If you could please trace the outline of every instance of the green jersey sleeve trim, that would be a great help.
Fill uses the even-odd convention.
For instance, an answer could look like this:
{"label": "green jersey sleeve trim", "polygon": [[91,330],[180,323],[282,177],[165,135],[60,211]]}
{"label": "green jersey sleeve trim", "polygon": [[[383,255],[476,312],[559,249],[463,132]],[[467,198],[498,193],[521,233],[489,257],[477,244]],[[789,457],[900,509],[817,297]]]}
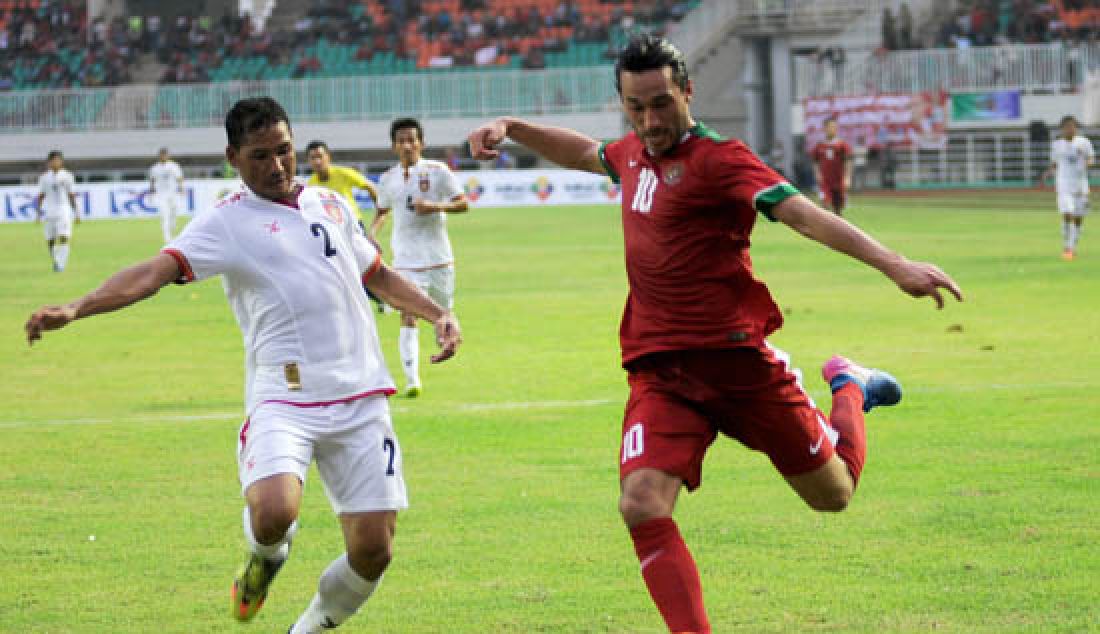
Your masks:
{"label": "green jersey sleeve trim", "polygon": [[799,194],[799,191],[789,183],[783,182],[760,191],[754,196],[753,203],[754,208],[769,220],[775,223],[776,219],[772,214],[772,210],[779,204],[790,197]]}
{"label": "green jersey sleeve trim", "polygon": [[618,174],[608,161],[605,152],[606,148],[612,141],[605,141],[600,144],[598,155],[600,161],[608,175],[614,184],[620,184],[620,178]]}
{"label": "green jersey sleeve trim", "polygon": [[698,122],[688,131],[692,134],[698,137],[704,138],[719,142],[727,140],[725,138],[712,129],[708,127],[702,122]]}

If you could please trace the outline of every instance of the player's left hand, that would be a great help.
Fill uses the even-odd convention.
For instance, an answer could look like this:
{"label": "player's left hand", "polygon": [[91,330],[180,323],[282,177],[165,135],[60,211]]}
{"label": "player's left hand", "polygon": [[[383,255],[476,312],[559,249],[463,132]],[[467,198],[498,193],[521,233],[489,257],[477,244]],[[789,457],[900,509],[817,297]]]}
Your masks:
{"label": "player's left hand", "polygon": [[414,209],[417,214],[425,215],[429,214],[438,213],[440,210],[440,205],[432,202],[421,199],[419,199],[414,202]]}
{"label": "player's left hand", "polygon": [[56,330],[64,327],[76,318],[76,309],[71,306],[45,306],[34,312],[25,324],[25,328],[28,344],[32,345],[37,340],[41,339],[43,331]]}
{"label": "player's left hand", "polygon": [[447,312],[433,324],[437,342],[440,347],[440,352],[430,357],[431,363],[440,363],[454,356],[462,340],[461,331],[456,317],[451,312]]}
{"label": "player's left hand", "polygon": [[955,297],[956,301],[963,301],[963,296],[961,290],[951,277],[935,265],[923,262],[916,262],[905,260],[890,275],[891,279],[896,283],[901,290],[914,297],[920,297],[931,296],[935,301],[938,309],[942,309],[945,303],[940,289],[944,289]]}

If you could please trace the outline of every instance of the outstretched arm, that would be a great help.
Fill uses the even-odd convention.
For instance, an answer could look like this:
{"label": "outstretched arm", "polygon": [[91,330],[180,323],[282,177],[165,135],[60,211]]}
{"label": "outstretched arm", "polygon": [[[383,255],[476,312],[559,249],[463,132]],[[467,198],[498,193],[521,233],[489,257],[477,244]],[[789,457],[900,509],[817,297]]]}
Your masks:
{"label": "outstretched arm", "polygon": [[24,326],[29,345],[41,338],[44,331],[60,329],[75,320],[101,313],[115,311],[152,296],[161,288],[179,278],[181,273],[178,264],[172,256],[162,253],[148,260],[119,271],[105,281],[99,288],[68,304],[44,306],[33,313]]}
{"label": "outstretched arm", "polygon": [[367,279],[365,283],[368,288],[385,302],[401,311],[412,314],[433,324],[440,352],[431,357],[432,363],[438,363],[453,357],[462,339],[459,325],[454,315],[436,303],[415,285],[383,263]]}
{"label": "outstretched arm", "polygon": [[775,207],[772,212],[775,218],[803,235],[876,268],[897,284],[900,289],[915,297],[931,296],[939,308],[943,308],[944,302],[940,289],[945,289],[959,301],[963,300],[961,291],[952,278],[933,264],[909,261],[901,255],[887,248],[867,234],[842,218],[823,210],[802,195],[790,197]]}
{"label": "outstretched arm", "polygon": [[607,173],[599,157],[599,142],[574,130],[558,127],[541,125],[513,117],[501,117],[474,130],[468,137],[471,156],[478,160],[492,160],[500,154],[496,147],[507,138],[527,147],[543,157],[563,167],[601,174]]}

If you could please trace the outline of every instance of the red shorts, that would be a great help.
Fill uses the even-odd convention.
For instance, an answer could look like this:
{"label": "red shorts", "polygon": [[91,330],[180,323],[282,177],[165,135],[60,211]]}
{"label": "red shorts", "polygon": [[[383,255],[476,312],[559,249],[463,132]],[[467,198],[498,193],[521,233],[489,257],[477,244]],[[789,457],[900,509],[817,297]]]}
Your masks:
{"label": "red shorts", "polygon": [[802,387],[785,354],[767,345],[762,348],[672,351],[649,354],[629,364],[630,398],[626,407],[620,451],[620,480],[636,469],[653,468],[680,477],[691,491],[700,486],[703,457],[719,432],[750,448],[767,454],[779,472],[786,476],[810,472],[824,465],[833,456],[836,433]]}
{"label": "red shorts", "polygon": [[842,186],[836,186],[828,185],[823,188],[823,192],[826,204],[830,209],[837,210],[845,210],[847,194],[846,189]]}

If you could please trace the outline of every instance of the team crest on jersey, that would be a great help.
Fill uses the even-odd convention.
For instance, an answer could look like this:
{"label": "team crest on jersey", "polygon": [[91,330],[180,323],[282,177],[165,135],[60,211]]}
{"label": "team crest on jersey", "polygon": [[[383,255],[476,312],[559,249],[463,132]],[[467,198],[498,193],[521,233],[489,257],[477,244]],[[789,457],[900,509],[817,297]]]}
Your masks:
{"label": "team crest on jersey", "polygon": [[665,168],[663,176],[664,183],[669,186],[676,186],[682,179],[684,171],[684,167],[682,163],[677,162],[670,165]]}
{"label": "team crest on jersey", "polygon": [[344,214],[343,208],[339,201],[334,196],[330,195],[322,194],[320,198],[323,211],[334,223],[343,224]]}
{"label": "team crest on jersey", "polygon": [[419,190],[424,193],[429,192],[431,185],[430,176],[426,173],[421,173],[418,177],[418,182]]}

